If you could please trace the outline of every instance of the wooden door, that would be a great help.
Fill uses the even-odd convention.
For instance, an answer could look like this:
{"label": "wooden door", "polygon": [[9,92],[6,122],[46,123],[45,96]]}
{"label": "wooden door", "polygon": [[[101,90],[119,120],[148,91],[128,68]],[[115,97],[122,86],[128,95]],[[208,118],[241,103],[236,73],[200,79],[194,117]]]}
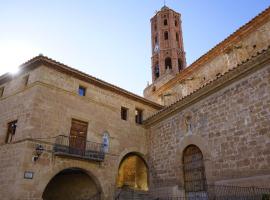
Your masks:
{"label": "wooden door", "polygon": [[86,143],[87,131],[88,123],[86,122],[81,121],[73,119],[72,120],[71,128],[70,132],[69,145],[70,153],[83,156],[85,152]]}

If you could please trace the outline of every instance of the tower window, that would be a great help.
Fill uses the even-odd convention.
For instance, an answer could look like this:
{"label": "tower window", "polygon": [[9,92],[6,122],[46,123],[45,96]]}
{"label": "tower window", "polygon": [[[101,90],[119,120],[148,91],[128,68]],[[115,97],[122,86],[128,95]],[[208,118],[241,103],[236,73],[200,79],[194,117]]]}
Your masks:
{"label": "tower window", "polygon": [[176,19],[175,22],[175,26],[178,26],[178,23]]}
{"label": "tower window", "polygon": [[29,79],[29,75],[26,75],[23,79],[24,86],[27,86],[28,84]]}
{"label": "tower window", "polygon": [[136,107],[135,112],[135,122],[138,124],[142,124],[143,118],[143,111],[141,109],[137,109]]}
{"label": "tower window", "polygon": [[5,143],[10,143],[14,140],[14,136],[16,131],[17,125],[17,120],[16,120],[14,121],[13,121],[9,123],[8,124],[7,134],[6,138]]}
{"label": "tower window", "polygon": [[82,86],[79,86],[78,92],[79,96],[85,96],[86,94],[86,88]]}
{"label": "tower window", "polygon": [[158,39],[156,34],[155,39],[155,44],[159,43],[158,42]]}
{"label": "tower window", "polygon": [[156,63],[154,69],[155,76],[157,79],[160,75],[159,71],[159,67],[158,63]]}
{"label": "tower window", "polygon": [[165,69],[172,69],[172,62],[170,57],[167,57],[165,60]]}
{"label": "tower window", "polygon": [[176,41],[179,41],[179,35],[180,34],[176,33]]}
{"label": "tower window", "polygon": [[179,73],[183,68],[183,64],[180,58],[178,60],[178,67]]}
{"label": "tower window", "polygon": [[128,108],[122,107],[121,108],[121,119],[123,120],[127,120],[128,118]]}
{"label": "tower window", "polygon": [[155,23],[154,28],[155,32],[157,29],[157,25]]}
{"label": "tower window", "polygon": [[4,92],[4,87],[0,87],[0,97],[2,97]]}
{"label": "tower window", "polygon": [[164,22],[165,27],[168,23],[166,18],[164,21]]}
{"label": "tower window", "polygon": [[168,31],[165,31],[164,34],[164,39],[167,40],[168,40],[169,36]]}

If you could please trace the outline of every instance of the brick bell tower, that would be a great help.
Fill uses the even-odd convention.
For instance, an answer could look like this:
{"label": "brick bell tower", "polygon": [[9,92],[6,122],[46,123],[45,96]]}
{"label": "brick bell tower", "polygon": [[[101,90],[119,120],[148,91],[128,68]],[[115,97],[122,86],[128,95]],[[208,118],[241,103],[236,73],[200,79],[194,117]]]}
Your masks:
{"label": "brick bell tower", "polygon": [[151,20],[152,52],[152,81],[154,82],[161,77],[168,71],[176,75],[183,69],[186,67],[186,62],[183,41],[181,23],[181,15],[164,5],[156,14]]}
{"label": "brick bell tower", "polygon": [[151,30],[152,50],[151,65],[152,73],[152,84],[147,86],[144,91],[144,96],[146,98],[159,103],[164,104],[160,99],[160,94],[156,94],[156,92],[160,87],[173,78],[179,73],[186,67],[186,61],[183,40],[181,24],[181,15],[173,10],[167,7],[168,6],[163,6],[160,11],[157,12],[154,17],[151,18]]}

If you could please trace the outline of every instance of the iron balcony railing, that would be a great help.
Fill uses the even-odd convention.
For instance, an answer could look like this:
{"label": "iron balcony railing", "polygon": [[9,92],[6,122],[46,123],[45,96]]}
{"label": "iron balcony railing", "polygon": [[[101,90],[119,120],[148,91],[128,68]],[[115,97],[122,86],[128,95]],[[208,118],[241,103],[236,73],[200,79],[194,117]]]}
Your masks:
{"label": "iron balcony railing", "polygon": [[100,143],[90,142],[92,141],[87,141],[85,138],[76,136],[70,136],[60,135],[56,137],[55,143],[53,149],[53,151],[55,155],[64,156],[68,156],[91,160],[100,162],[104,160],[105,156],[104,147],[104,145]]}

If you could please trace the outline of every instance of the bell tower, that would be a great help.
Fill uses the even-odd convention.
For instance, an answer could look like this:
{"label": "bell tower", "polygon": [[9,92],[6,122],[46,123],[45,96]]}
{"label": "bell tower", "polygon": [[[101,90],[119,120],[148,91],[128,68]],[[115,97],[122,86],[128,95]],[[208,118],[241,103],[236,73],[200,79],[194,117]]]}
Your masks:
{"label": "bell tower", "polygon": [[161,77],[167,72],[169,72],[175,75],[179,73],[183,69],[186,67],[186,62],[183,41],[181,23],[181,15],[166,6],[163,6],[160,11],[157,12],[155,16],[151,19],[152,51],[152,81],[153,83]]}
{"label": "bell tower", "polygon": [[181,24],[181,15],[173,10],[164,5],[151,19],[151,31],[152,53],[151,61],[152,77],[152,83],[145,88],[144,93],[144,97],[155,102],[165,105],[177,98],[177,94],[173,94],[170,92],[161,90],[162,86],[172,79],[183,70],[186,66],[186,61],[184,48],[183,41],[182,29]]}

